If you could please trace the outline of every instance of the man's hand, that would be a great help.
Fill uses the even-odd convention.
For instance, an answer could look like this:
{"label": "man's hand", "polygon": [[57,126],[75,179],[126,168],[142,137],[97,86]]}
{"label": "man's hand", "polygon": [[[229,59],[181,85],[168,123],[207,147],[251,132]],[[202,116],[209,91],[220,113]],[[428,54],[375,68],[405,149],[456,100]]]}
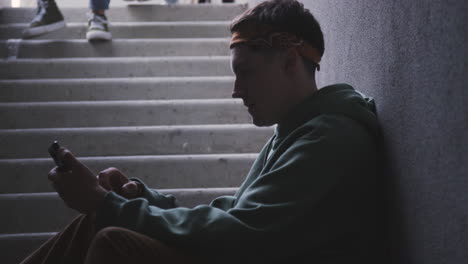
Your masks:
{"label": "man's hand", "polygon": [[68,149],[61,147],[58,151],[58,158],[71,169],[68,171],[64,171],[56,167],[51,170],[48,175],[48,179],[52,182],[52,186],[63,200],[67,206],[80,212],[86,214],[96,211],[100,205],[108,191],[107,191],[101,186],[99,184],[97,177],[92,173],[90,169],[76,159],[72,153]]}
{"label": "man's hand", "polygon": [[140,196],[142,191],[142,187],[140,183],[134,181],[130,181],[128,177],[123,174],[122,172],[115,168],[109,168],[102,171],[98,174],[98,180],[100,185],[104,188],[109,191],[113,191],[122,196],[128,199],[135,198]]}

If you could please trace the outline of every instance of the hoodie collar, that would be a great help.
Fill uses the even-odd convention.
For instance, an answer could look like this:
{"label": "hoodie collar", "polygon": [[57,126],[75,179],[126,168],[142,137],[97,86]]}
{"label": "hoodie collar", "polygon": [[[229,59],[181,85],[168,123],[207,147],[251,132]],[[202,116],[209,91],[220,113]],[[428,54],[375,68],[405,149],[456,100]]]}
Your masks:
{"label": "hoodie collar", "polygon": [[325,99],[328,95],[335,92],[339,90],[354,90],[351,86],[345,84],[341,85],[332,85],[324,87],[316,91],[291,109],[282,122],[278,123],[278,124],[275,130],[275,134],[277,139],[282,139],[284,138],[297,128],[321,113],[321,105],[329,99]]}

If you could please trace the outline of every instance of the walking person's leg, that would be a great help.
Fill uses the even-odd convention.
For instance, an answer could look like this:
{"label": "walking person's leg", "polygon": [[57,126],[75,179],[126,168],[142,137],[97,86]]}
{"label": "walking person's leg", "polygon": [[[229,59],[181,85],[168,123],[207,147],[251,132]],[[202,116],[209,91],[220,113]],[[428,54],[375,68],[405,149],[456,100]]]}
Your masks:
{"label": "walking person's leg", "polygon": [[53,0],[37,0],[37,6],[36,13],[34,17],[31,21],[28,27],[23,32],[23,37],[28,38],[37,36],[65,27],[64,19],[55,1]]}
{"label": "walking person's leg", "polygon": [[112,38],[111,32],[109,30],[109,24],[106,16],[105,11],[109,9],[110,0],[90,0],[89,5],[91,11],[89,15],[88,22],[88,28],[86,36],[87,40],[111,40]]}

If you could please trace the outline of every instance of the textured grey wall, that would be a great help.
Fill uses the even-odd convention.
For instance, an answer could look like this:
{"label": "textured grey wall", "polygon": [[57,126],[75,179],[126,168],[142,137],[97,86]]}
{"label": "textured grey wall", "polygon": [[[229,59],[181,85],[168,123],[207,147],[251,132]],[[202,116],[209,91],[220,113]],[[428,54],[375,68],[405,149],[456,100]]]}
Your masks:
{"label": "textured grey wall", "polygon": [[383,126],[388,155],[386,171],[387,195],[392,205],[390,223],[395,258],[393,263],[441,264],[468,264],[468,68],[468,0],[354,0],[350,1],[336,0],[304,0],[303,2],[319,20],[326,38],[326,49],[321,72],[317,75],[320,86],[337,82],[347,82],[367,94],[376,98],[380,120]]}
{"label": "textured grey wall", "polygon": [[301,0],[320,21],[326,40],[326,50],[318,80],[319,86],[339,82],[346,82],[376,99],[380,120],[384,130],[387,157],[384,177],[386,185],[387,197],[391,205],[388,228],[392,244],[392,263],[437,264],[468,264],[468,131],[468,50],[468,0]]}

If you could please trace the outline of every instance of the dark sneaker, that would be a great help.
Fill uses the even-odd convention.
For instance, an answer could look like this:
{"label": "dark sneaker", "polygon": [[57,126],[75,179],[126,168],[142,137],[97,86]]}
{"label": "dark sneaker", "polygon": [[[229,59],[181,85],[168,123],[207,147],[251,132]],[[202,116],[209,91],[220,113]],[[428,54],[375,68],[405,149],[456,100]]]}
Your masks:
{"label": "dark sneaker", "polygon": [[105,15],[100,15],[92,13],[89,14],[88,24],[88,28],[86,36],[87,39],[91,41],[94,40],[111,40],[112,36],[108,28],[108,23],[107,19]]}
{"label": "dark sneaker", "polygon": [[54,0],[37,0],[37,8],[36,15],[30,23],[29,27],[23,31],[23,37],[27,38],[37,36],[43,34],[65,27],[64,19]]}

